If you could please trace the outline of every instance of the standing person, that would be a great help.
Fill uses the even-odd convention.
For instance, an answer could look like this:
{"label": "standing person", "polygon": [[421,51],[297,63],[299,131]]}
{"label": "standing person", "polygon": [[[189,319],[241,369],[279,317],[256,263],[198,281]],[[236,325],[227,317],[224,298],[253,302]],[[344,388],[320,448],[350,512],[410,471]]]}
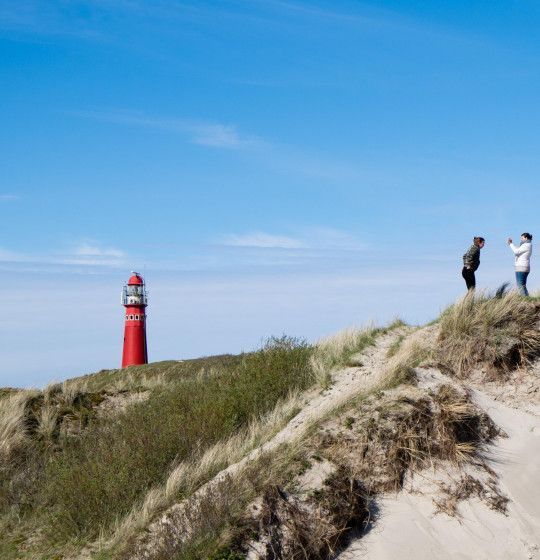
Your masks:
{"label": "standing person", "polygon": [[529,295],[526,284],[530,269],[530,259],[532,252],[532,234],[526,232],[521,235],[519,248],[515,246],[511,238],[508,239],[508,244],[515,256],[515,267],[516,281],[519,292],[524,296],[528,296]]}
{"label": "standing person", "polygon": [[485,244],[485,239],[482,237],[474,237],[472,246],[469,249],[463,256],[463,262],[462,277],[464,278],[468,290],[474,290],[476,286],[475,272],[478,268],[480,264],[480,252]]}

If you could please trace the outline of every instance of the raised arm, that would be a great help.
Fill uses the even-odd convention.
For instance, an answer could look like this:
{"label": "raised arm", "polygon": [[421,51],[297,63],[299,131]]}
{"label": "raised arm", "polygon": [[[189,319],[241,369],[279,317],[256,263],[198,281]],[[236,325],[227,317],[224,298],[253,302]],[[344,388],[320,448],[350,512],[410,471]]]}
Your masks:
{"label": "raised arm", "polygon": [[527,250],[527,248],[522,245],[523,246],[516,246],[512,243],[508,243],[510,248],[516,256],[518,256],[526,252]]}

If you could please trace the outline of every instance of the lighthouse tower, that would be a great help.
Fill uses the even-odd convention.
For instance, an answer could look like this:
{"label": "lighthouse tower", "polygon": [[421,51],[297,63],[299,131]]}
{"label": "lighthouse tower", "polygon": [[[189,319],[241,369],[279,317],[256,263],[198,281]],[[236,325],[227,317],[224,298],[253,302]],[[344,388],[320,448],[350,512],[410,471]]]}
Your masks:
{"label": "lighthouse tower", "polygon": [[139,273],[132,271],[132,275],[122,290],[122,304],[125,308],[125,324],[122,363],[122,368],[133,365],[148,364],[146,330],[146,316],[145,309],[147,305],[147,297],[144,280]]}

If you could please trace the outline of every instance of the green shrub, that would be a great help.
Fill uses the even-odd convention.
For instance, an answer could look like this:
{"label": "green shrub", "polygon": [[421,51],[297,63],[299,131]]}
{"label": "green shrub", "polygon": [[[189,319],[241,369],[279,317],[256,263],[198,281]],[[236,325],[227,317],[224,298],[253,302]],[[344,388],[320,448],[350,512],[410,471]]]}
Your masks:
{"label": "green shrub", "polygon": [[306,389],[313,381],[309,360],[312,350],[305,342],[286,336],[270,339],[261,350],[230,359],[210,376],[200,376],[201,362],[181,367],[182,374],[153,390],[145,402],[134,404],[114,418],[94,418],[80,437],[66,436],[60,442],[61,449],[48,452],[43,473],[33,489],[33,512],[41,511],[47,540],[58,544],[75,539],[94,538],[110,527],[114,520],[123,515],[155,485],[163,482],[174,465],[199,454],[218,441],[229,436],[248,424],[250,420],[270,410],[293,389]]}

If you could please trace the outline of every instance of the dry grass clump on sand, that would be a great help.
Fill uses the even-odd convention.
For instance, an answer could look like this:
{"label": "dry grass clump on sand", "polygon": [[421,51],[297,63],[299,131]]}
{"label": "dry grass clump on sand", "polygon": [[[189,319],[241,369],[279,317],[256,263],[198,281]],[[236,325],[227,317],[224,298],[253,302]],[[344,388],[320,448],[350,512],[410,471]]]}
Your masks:
{"label": "dry grass clump on sand", "polygon": [[333,557],[354,529],[363,529],[369,518],[369,496],[359,481],[355,479],[343,468],[339,468],[325,480],[321,489],[305,497],[289,492],[278,486],[269,486],[263,495],[261,507],[252,521],[251,529],[257,536],[259,544],[258,558],[267,560],[279,558],[294,560],[312,559],[321,560]]}
{"label": "dry grass clump on sand", "polygon": [[440,317],[439,352],[439,360],[443,366],[459,377],[465,377],[476,365],[485,366],[491,374],[507,371],[540,355],[540,332],[539,328],[540,306],[536,300],[524,298],[514,292],[497,296],[490,296],[484,292],[469,294],[445,311]]}
{"label": "dry grass clump on sand", "polygon": [[346,468],[335,468],[310,490],[299,490],[296,483],[306,470],[317,469],[317,462],[307,456],[307,449],[284,446],[270,457],[263,457],[219,486],[218,492],[210,492],[184,515],[180,526],[171,527],[171,539],[163,538],[159,549],[152,552],[152,560],[238,560],[247,558],[253,560],[298,559],[331,559],[342,548],[353,531],[362,531],[370,520],[370,497],[360,481],[354,478]]}
{"label": "dry grass clump on sand", "polygon": [[450,461],[457,464],[467,461],[480,460],[484,446],[497,435],[498,431],[488,416],[471,402],[468,396],[449,385],[442,385],[431,395],[411,387],[402,387],[396,390],[374,396],[347,413],[349,430],[344,431],[341,424],[329,425],[318,434],[317,452],[327,460],[348,466],[354,476],[363,482],[370,493],[401,490],[406,473],[417,471],[432,465],[437,461]]}
{"label": "dry grass clump on sand", "polygon": [[450,384],[442,384],[432,398],[436,406],[435,429],[435,441],[434,445],[437,457],[459,463],[467,461],[473,457],[479,458],[484,445],[502,434],[486,413],[471,402],[469,394],[462,389],[460,390]]}
{"label": "dry grass clump on sand", "polygon": [[450,516],[460,518],[458,507],[459,503],[474,497],[478,498],[490,508],[503,514],[507,513],[508,498],[502,494],[496,479],[493,475],[489,475],[488,480],[481,480],[472,476],[473,475],[464,472],[456,482],[448,484],[443,482],[439,486],[441,492],[441,496],[433,501],[436,508],[436,513],[443,513]]}

